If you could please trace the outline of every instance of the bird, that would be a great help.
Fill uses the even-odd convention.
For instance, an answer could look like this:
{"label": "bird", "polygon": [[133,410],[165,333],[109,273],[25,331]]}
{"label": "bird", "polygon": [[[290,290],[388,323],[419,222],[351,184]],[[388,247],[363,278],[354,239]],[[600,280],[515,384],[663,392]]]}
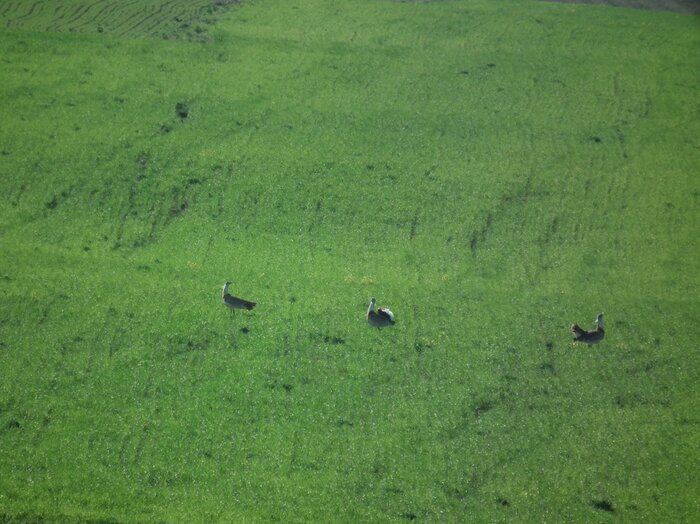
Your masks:
{"label": "bird", "polygon": [[243,309],[252,310],[256,305],[256,303],[239,298],[232,295],[228,293],[228,288],[231,282],[226,281],[222,289],[222,298],[225,305],[231,309]]}
{"label": "bird", "polygon": [[376,301],[375,298],[371,298],[366,315],[367,322],[371,325],[379,328],[395,324],[394,314],[388,308],[380,308],[375,312]]}
{"label": "bird", "polygon": [[597,343],[603,340],[605,334],[605,330],[603,322],[603,313],[600,313],[596,319],[596,329],[592,331],[587,331],[583,329],[577,324],[573,324],[571,327],[571,331],[574,335],[573,342],[581,342],[592,345]]}

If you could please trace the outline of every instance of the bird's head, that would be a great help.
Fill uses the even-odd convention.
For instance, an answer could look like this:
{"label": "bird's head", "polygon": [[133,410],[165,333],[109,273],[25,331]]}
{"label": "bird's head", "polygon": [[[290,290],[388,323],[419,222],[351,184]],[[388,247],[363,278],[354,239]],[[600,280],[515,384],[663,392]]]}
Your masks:
{"label": "bird's head", "polygon": [[604,327],[603,319],[604,315],[605,314],[602,313],[598,314],[596,319],[596,323],[599,329],[603,329]]}

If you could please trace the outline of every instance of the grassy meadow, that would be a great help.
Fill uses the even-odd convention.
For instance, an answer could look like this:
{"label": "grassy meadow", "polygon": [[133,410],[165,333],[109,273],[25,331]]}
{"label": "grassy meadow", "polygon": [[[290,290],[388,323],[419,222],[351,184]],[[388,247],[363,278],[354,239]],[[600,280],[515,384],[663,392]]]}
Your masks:
{"label": "grassy meadow", "polygon": [[[522,0],[418,2],[379,0],[256,0],[208,9],[207,2],[15,1],[0,3],[0,500],[0,522],[308,522],[692,522],[700,513],[699,312],[700,18],[678,14]],[[589,329],[600,311],[606,314],[606,339],[596,347],[574,346],[568,329],[574,321]],[[372,296],[395,312],[397,325],[380,330],[368,327],[363,314]],[[221,302],[220,287],[228,279],[235,294],[259,303],[253,311],[228,311]]]}

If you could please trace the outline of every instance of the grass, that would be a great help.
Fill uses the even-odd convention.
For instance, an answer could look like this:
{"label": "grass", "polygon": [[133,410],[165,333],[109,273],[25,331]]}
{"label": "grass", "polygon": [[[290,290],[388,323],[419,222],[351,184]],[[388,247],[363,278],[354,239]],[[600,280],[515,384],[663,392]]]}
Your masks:
{"label": "grass", "polygon": [[[237,520],[440,521],[690,521],[697,512],[698,356],[696,352],[698,297],[698,25],[695,17],[599,7],[522,2],[248,2],[223,14],[204,42],[144,38],[150,33],[47,32],[32,24],[0,30],[0,105],[4,118],[0,135],[0,388],[0,514],[4,520],[233,521]],[[598,312],[605,310],[608,330],[601,346],[573,348],[568,328],[573,321],[589,327]],[[370,295],[396,312],[397,326],[379,331],[368,328],[362,317]],[[255,311],[231,313],[220,304],[219,287],[231,278],[234,292],[259,303]]]}
{"label": "grass", "polygon": [[111,0],[62,0],[58,2],[43,0],[15,0],[6,2],[0,8],[0,24],[5,27],[54,32],[102,33],[122,37],[140,37],[145,36],[158,37],[166,39],[181,38],[203,41],[207,38],[206,32],[215,22],[226,6],[237,3],[236,0],[195,0],[191,1],[177,0],[168,1],[158,0],[143,0],[128,2],[115,2]]}

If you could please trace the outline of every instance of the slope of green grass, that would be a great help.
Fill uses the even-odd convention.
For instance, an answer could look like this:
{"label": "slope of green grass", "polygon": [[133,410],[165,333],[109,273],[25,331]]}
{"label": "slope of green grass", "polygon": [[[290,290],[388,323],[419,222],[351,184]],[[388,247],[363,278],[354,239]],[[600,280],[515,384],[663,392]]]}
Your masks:
{"label": "slope of green grass", "polygon": [[[0,462],[0,515],[9,520],[230,521],[234,520],[447,521],[687,521],[697,514],[698,424],[698,210],[700,37],[697,18],[608,8],[519,2],[255,2],[232,9],[204,43],[4,29],[0,33],[0,155]],[[589,327],[600,310],[606,311],[607,339],[596,347],[572,347],[568,326],[573,321]],[[368,328],[362,314],[371,295],[396,312],[397,326],[379,331]],[[230,278],[235,293],[259,303],[254,311],[230,313],[220,302],[219,287]]]}

